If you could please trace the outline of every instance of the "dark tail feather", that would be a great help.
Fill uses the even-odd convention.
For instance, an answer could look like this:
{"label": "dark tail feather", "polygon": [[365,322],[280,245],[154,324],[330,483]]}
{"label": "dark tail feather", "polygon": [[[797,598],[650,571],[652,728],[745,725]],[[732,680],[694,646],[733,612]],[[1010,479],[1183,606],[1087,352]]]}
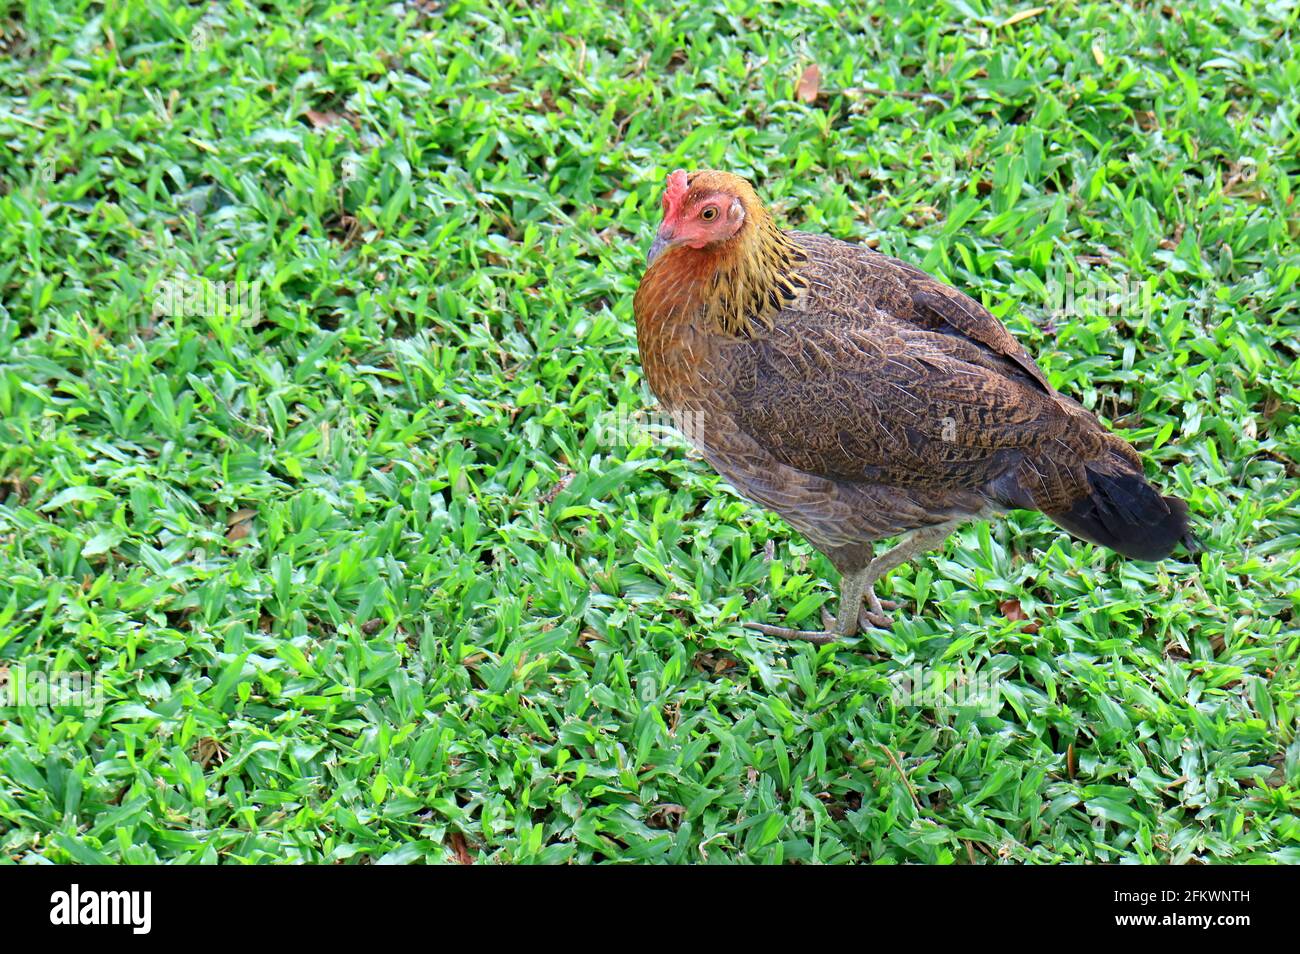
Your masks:
{"label": "dark tail feather", "polygon": [[1190,553],[1200,552],[1199,543],[1189,529],[1187,504],[1177,497],[1163,497],[1139,474],[1106,474],[1088,470],[1088,477],[1093,490],[1091,495],[1078,501],[1067,511],[1047,513],[1053,521],[1077,537],[1109,548],[1128,558],[1153,561],[1166,558],[1180,541]]}

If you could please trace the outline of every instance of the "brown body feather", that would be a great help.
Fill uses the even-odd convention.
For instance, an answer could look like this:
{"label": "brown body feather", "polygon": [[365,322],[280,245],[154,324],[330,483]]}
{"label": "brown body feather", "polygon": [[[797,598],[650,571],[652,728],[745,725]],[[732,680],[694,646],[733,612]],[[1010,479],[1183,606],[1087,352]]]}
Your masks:
{"label": "brown body feather", "polygon": [[702,172],[691,177],[692,187],[720,188],[741,196],[747,214],[733,239],[704,248],[671,247],[648,268],[634,302],[639,348],[649,386],[707,460],[745,496],[778,512],[845,571],[866,565],[874,540],[1011,507],[1039,509],[1075,534],[1139,558],[1162,558],[1187,534],[1185,504],[1149,488],[1137,453],[1078,404],[1055,391],[1027,352],[995,317],[969,297],[898,260],[831,238],[778,230],[745,180],[724,173]]}

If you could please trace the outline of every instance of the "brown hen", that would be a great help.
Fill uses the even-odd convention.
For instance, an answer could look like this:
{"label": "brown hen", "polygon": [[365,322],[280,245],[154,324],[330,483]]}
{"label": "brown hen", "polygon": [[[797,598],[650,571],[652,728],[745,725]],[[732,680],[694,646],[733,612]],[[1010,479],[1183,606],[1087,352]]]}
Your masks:
{"label": "brown hen", "polygon": [[[940,542],[964,520],[1014,508],[1039,510],[1074,535],[1136,559],[1161,560],[1181,541],[1192,550],[1185,502],[1152,489],[1134,448],[1104,429],[1090,412],[1053,389],[1031,357],[998,320],[971,298],[901,261],[840,240],[778,228],[747,181],[723,171],[670,174],[663,199],[664,217],[634,302],[639,351],[650,388],[705,459],[745,497],[777,512],[824,554],[841,573],[840,612],[825,632],[807,632],[757,623],[746,624],[769,634],[821,642],[855,634],[862,622],[884,627],[890,623],[873,585],[883,574]],[[903,541],[873,560],[873,543],[900,534]]]}

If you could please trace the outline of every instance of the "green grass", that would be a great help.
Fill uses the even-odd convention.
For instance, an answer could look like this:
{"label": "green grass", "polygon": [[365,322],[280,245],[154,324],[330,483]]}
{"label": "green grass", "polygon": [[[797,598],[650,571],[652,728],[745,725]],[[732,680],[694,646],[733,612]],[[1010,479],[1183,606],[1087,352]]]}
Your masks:
{"label": "green grass", "polygon": [[[412,2],[178,5],[158,0],[0,3],[0,221],[0,667],[98,674],[104,707],[0,707],[0,859],[16,862],[976,862],[1299,862],[1300,331],[1296,3],[1066,3],[1004,27],[1027,3],[883,4],[868,17],[818,3],[568,4],[572,11],[454,0],[428,15]],[[878,245],[963,287],[1007,322],[1057,384],[1138,445],[1160,485],[1190,500],[1206,553],[1157,565],[1129,562],[1069,538],[1034,513],[966,527],[940,553],[893,573],[883,589],[904,603],[894,630],[839,647],[789,646],[742,629],[742,619],[812,623],[837,583],[829,564],[778,519],[743,502],[677,441],[605,440],[609,414],[646,407],[630,314],[664,174],[675,166],[727,168],[750,175],[786,223]],[[181,275],[261,283],[262,315],[153,316],[159,283]],[[1047,314],[1050,283],[1091,274],[1153,282],[1150,311],[1119,317]],[[890,679],[917,665],[935,679],[974,669],[1001,682],[997,713],[899,704]],[[821,98],[800,102],[795,85],[810,62],[822,67]]]}

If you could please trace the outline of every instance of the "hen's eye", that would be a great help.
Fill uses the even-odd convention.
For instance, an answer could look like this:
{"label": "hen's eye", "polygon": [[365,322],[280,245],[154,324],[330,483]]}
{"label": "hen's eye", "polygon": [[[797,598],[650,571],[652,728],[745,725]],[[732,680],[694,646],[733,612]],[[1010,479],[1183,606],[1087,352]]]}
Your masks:
{"label": "hen's eye", "polygon": [[715,218],[717,214],[717,209],[714,207],[708,207],[702,211],[701,218],[706,221],[709,221]]}

